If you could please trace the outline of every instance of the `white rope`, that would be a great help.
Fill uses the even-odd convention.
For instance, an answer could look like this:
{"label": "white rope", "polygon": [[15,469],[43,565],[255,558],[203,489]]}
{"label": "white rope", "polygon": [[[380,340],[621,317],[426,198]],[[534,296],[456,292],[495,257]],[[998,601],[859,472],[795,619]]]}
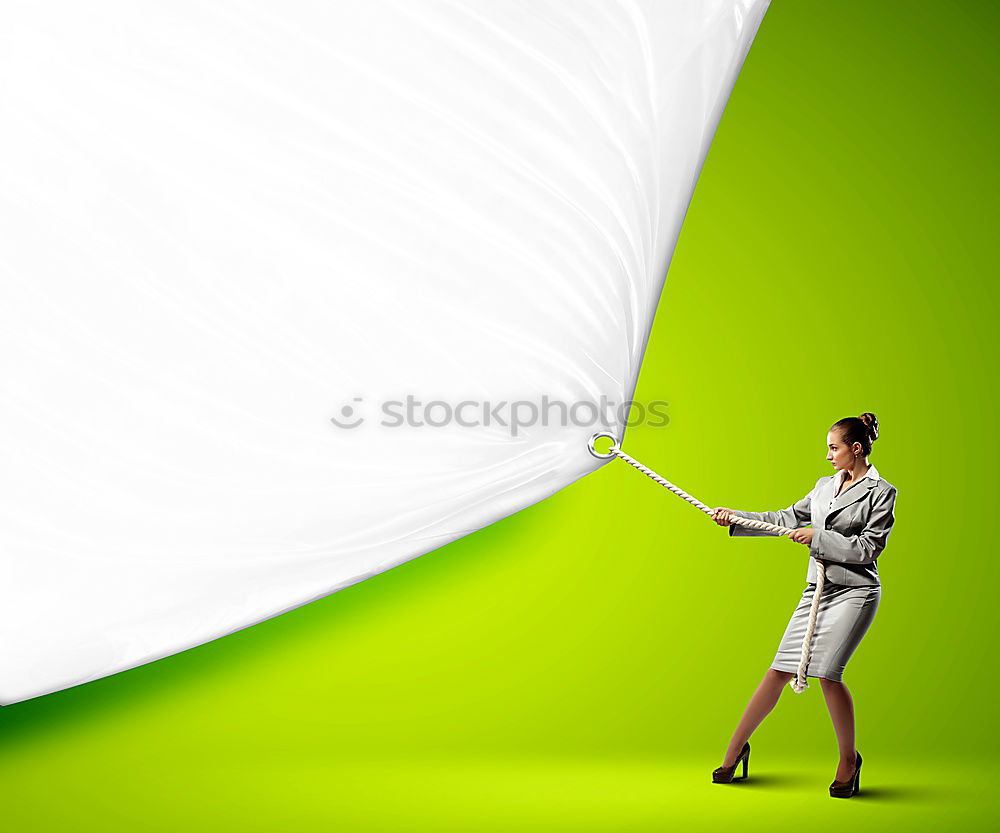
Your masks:
{"label": "white rope", "polygon": [[[607,434],[598,434],[591,438],[591,452],[598,457],[608,457],[612,453],[675,494],[710,516],[714,513],[712,509],[677,487],[651,469],[640,463],[620,449],[612,436]],[[807,670],[811,652],[811,646],[816,624],[819,605],[825,581],[825,566],[823,562],[814,558],[817,566],[817,582],[811,606],[807,629],[803,639],[801,657],[796,676],[789,682],[795,693],[800,693],[809,687],[807,683]],[[792,529],[756,520],[747,519],[732,515],[729,519],[734,523],[745,527],[775,532],[781,535],[788,535]],[[601,436],[608,437],[613,442],[608,455],[597,454],[593,447],[594,440]]]}

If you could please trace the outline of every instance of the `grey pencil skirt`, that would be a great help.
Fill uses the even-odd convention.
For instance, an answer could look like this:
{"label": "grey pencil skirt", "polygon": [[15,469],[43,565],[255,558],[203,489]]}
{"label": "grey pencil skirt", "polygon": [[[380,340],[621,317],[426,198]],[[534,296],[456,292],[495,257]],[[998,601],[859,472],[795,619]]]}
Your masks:
{"label": "grey pencil skirt", "polygon": [[[809,663],[807,667],[807,677],[820,677],[840,682],[847,663],[868,629],[875,615],[881,596],[880,585],[854,586],[837,585],[825,582],[818,610]],[[808,583],[791,617],[770,667],[777,670],[796,673],[801,660],[803,640],[807,627],[816,584]]]}

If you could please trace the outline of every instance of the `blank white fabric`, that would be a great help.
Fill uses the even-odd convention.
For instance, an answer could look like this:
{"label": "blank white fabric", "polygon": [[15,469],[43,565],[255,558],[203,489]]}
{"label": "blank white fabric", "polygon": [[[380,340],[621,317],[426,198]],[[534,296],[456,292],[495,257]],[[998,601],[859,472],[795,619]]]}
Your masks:
{"label": "blank white fabric", "polygon": [[711,137],[767,5],[766,0],[368,0],[364,2],[99,0],[34,3],[5,2],[0,52],[0,703],[9,704],[113,674],[231,633],[380,573],[537,502],[600,466],[585,445],[599,425],[531,424],[516,431],[467,410],[462,424],[384,426],[385,402],[413,397],[421,402],[626,401],[631,397],[673,247]]}

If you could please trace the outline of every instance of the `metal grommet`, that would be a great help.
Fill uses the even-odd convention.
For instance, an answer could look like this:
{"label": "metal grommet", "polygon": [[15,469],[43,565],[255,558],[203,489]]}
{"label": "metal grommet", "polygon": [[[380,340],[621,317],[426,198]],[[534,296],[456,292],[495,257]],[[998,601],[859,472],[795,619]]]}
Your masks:
{"label": "metal grommet", "polygon": [[592,435],[588,443],[588,449],[593,456],[599,459],[610,459],[616,456],[613,451],[603,454],[597,452],[595,448],[595,443],[597,439],[604,438],[610,439],[612,443],[612,448],[617,448],[617,439],[613,434],[606,432],[598,432]]}

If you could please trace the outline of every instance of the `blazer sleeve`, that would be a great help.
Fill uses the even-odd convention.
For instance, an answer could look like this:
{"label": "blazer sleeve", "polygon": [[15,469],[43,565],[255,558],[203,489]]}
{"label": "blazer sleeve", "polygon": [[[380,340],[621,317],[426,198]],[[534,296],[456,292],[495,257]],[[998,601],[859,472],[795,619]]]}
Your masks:
{"label": "blazer sleeve", "polygon": [[826,561],[854,564],[868,564],[874,562],[885,547],[894,522],[894,505],[897,491],[895,487],[889,487],[874,499],[871,513],[863,530],[858,534],[847,536],[833,530],[814,528],[810,552],[813,557]]}
{"label": "blazer sleeve", "polygon": [[[793,529],[805,526],[811,521],[811,502],[817,486],[813,486],[809,493],[786,509],[758,513],[738,510],[731,510],[735,515],[748,519],[761,521]],[[729,527],[729,536],[767,536],[780,537],[779,533],[767,530],[755,529],[732,523]]]}

